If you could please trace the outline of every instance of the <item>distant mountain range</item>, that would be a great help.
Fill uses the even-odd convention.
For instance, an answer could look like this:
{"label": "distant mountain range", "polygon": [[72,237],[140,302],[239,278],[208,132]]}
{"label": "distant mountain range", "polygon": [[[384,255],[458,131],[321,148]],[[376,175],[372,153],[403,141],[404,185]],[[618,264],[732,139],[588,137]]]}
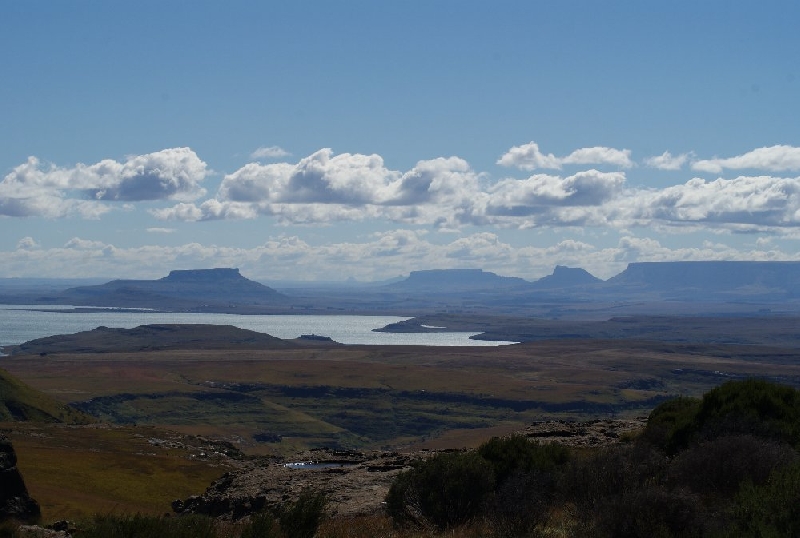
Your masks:
{"label": "distant mountain range", "polygon": [[[161,310],[250,313],[294,313],[313,314],[373,313],[416,315],[421,313],[481,311],[490,314],[508,314],[558,317],[567,312],[586,312],[590,305],[597,315],[633,312],[632,305],[661,305],[656,308],[644,306],[639,310],[650,312],[670,310],[697,313],[701,304],[746,305],[732,310],[761,312],[782,304],[778,311],[800,312],[800,262],[766,262],[701,261],[697,262],[673,262],[631,263],[622,273],[604,281],[579,268],[556,266],[552,274],[533,282],[477,269],[421,270],[412,272],[406,279],[363,287],[345,283],[340,287],[311,283],[305,288],[295,285],[281,291],[246,278],[233,268],[171,271],[167,277],[155,280],[115,280],[98,285],[79,286],[63,289],[34,287],[25,296],[18,285],[6,288],[0,280],[0,304],[66,304],[104,307],[149,308]],[[721,314],[731,310],[712,307],[709,312]]]}

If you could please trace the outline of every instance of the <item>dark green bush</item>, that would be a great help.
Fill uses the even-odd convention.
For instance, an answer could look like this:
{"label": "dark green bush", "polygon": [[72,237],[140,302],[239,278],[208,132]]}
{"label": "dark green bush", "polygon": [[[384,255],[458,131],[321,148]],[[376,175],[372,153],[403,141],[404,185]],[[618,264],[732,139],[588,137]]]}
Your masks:
{"label": "dark green bush", "polygon": [[673,455],[693,443],[699,440],[710,440],[718,437],[745,434],[787,442],[795,447],[800,446],[800,392],[791,387],[755,379],[730,381],[706,393],[701,400],[689,398],[679,398],[665,402],[657,407],[650,415],[643,438]]}
{"label": "dark green bush", "polygon": [[730,536],[754,536],[766,538],[791,537],[800,536],[800,464],[794,464],[774,470],[767,483],[761,486],[745,483],[742,487],[737,500],[734,525],[730,530]]}
{"label": "dark green bush", "polygon": [[659,404],[649,415],[643,438],[659,447],[669,454],[674,454],[678,449],[687,446],[696,429],[696,416],[701,404],[700,399],[684,397],[679,397]]}
{"label": "dark green bush", "polygon": [[283,508],[280,513],[280,527],[287,538],[313,538],[325,515],[328,499],[324,493],[312,491],[303,491],[295,502]]}
{"label": "dark green bush", "polygon": [[551,471],[567,462],[569,458],[569,452],[567,448],[558,444],[540,444],[536,441],[532,441],[520,435],[501,438],[496,436],[478,448],[478,454],[492,465],[497,483],[502,483],[511,475],[517,473],[530,473],[534,471]]}
{"label": "dark green bush", "polygon": [[791,387],[754,379],[728,382],[707,392],[703,397],[696,419],[700,431],[707,437],[715,437],[728,434],[747,434],[778,439],[787,442],[796,447],[800,445],[800,392]]}
{"label": "dark green bush", "polygon": [[499,536],[529,536],[540,525],[546,522],[557,491],[558,475],[552,471],[533,471],[528,473],[516,472],[507,477],[498,487],[488,508],[487,518]]}
{"label": "dark green bush", "polygon": [[704,495],[732,499],[739,490],[741,484],[746,481],[759,485],[765,483],[773,470],[798,460],[798,455],[788,444],[770,439],[759,438],[749,435],[736,435],[720,437],[693,445],[676,456],[670,465],[668,472],[669,483],[676,487],[688,487],[693,491]]}
{"label": "dark green bush", "polygon": [[622,496],[605,505],[598,511],[592,535],[619,538],[659,538],[703,536],[704,517],[701,504],[696,496],[682,490],[672,490],[656,485],[646,485],[637,490],[626,490]]}
{"label": "dark green bush", "polygon": [[489,508],[488,516],[498,533],[504,536],[518,536],[530,534],[537,526],[545,521],[556,491],[560,470],[569,459],[569,450],[560,444],[541,444],[519,435],[501,438],[496,436],[476,450],[480,456],[491,464],[496,478],[496,490]]}
{"label": "dark green bush", "polygon": [[446,453],[438,454],[416,465],[411,469],[400,474],[391,486],[386,499],[388,513],[397,524],[432,525],[442,530],[465,523],[481,513],[494,488],[494,475],[490,464],[473,451],[465,453]]}

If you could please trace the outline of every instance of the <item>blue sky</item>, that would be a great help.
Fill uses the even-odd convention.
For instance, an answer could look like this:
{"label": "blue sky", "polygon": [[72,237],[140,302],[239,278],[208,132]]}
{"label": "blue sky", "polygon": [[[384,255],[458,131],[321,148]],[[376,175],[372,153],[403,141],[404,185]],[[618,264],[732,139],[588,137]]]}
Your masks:
{"label": "blue sky", "polygon": [[581,267],[605,279],[635,261],[723,259],[800,260],[800,36],[796,30],[800,7],[796,2],[678,1],[476,2],[472,1],[338,2],[69,2],[0,0],[0,103],[0,277],[159,277],[174,269],[232,266],[254,279],[371,280],[394,277],[416,269],[474,267],[533,280],[550,273],[556,264]]}

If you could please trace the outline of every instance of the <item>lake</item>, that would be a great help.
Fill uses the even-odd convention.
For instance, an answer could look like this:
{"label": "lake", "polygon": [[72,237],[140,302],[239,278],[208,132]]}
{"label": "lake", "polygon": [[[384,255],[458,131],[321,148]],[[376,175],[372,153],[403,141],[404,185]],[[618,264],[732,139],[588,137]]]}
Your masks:
{"label": "lake", "polygon": [[342,344],[375,345],[477,346],[494,346],[514,343],[474,340],[468,338],[478,333],[469,332],[413,333],[381,333],[372,330],[409,318],[390,316],[319,315],[250,315],[203,313],[169,313],[146,311],[120,311],[112,309],[89,312],[65,312],[73,306],[9,305],[0,305],[0,347],[19,344],[33,339],[60,334],[69,334],[93,329],[99,326],[118,328],[130,328],[147,324],[200,324],[231,325],[285,339],[292,339],[304,334],[327,336]]}

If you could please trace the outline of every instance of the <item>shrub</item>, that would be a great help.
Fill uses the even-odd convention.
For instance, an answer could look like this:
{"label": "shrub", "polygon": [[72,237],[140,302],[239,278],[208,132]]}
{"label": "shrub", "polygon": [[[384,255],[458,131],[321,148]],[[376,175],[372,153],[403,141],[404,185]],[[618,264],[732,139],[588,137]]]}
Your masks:
{"label": "shrub", "polygon": [[386,499],[388,513],[397,524],[432,525],[442,530],[462,524],[476,517],[485,505],[494,487],[494,475],[490,464],[473,451],[465,453],[444,453],[438,454],[416,465],[411,469],[400,474],[391,486]]}
{"label": "shrub", "polygon": [[740,381],[731,381],[713,389],[704,395],[696,419],[699,429],[708,437],[715,437],[728,434],[748,434],[779,439],[796,446],[800,445],[800,392],[791,387],[754,379]]}
{"label": "shrub", "polygon": [[593,452],[587,457],[574,459],[567,468],[561,484],[562,493],[565,498],[573,503],[588,517],[593,517],[594,512],[603,510],[609,498],[618,500],[627,492],[637,491],[650,484],[659,482],[667,466],[667,460],[662,453],[643,443],[638,443],[633,445],[616,446],[599,449]]}
{"label": "shrub", "polygon": [[501,536],[529,536],[535,528],[547,520],[555,496],[557,481],[555,474],[551,471],[533,471],[528,473],[517,472],[510,475],[499,485],[489,506],[488,519],[492,524],[497,534]]}
{"label": "shrub", "polygon": [[517,473],[529,473],[535,471],[551,471],[567,462],[569,458],[569,452],[567,448],[558,444],[540,444],[520,435],[515,435],[506,438],[494,437],[479,447],[478,454],[492,465],[497,483],[502,483],[511,475]]}
{"label": "shrub", "polygon": [[677,487],[687,487],[698,493],[732,499],[744,481],[748,481],[759,485],[765,483],[773,470],[797,460],[797,453],[787,444],[768,439],[762,439],[747,435],[721,437],[692,446],[675,457],[671,464],[668,472],[669,482]]}
{"label": "shrub", "polygon": [[303,491],[295,502],[282,509],[280,515],[280,527],[287,538],[313,538],[325,515],[328,500],[324,493],[311,491]]}
{"label": "shrub", "polygon": [[742,487],[737,499],[735,514],[736,521],[730,532],[730,536],[757,536],[767,538],[789,536],[800,536],[800,463],[773,470],[767,483],[761,486],[745,483]]}
{"label": "shrub", "polygon": [[560,444],[540,444],[523,436],[516,435],[502,438],[495,437],[478,448],[478,454],[491,464],[496,478],[496,491],[490,507],[489,516],[496,530],[503,536],[516,536],[527,535],[538,525],[546,520],[556,490],[557,478],[560,468],[569,460],[569,450]]}
{"label": "shrub", "polygon": [[664,402],[656,407],[649,415],[643,439],[657,446],[669,454],[673,454],[688,444],[696,429],[695,419],[700,406],[701,401],[695,398],[679,397]]}
{"label": "shrub", "polygon": [[596,525],[592,533],[595,536],[607,536],[617,538],[635,538],[646,537],[658,538],[702,536],[703,518],[699,501],[696,497],[682,490],[670,490],[658,485],[649,485],[637,490],[628,490],[619,498],[607,504],[597,514]]}
{"label": "shrub", "polygon": [[775,439],[786,442],[796,447],[800,446],[800,392],[791,387],[754,379],[738,381],[729,381],[704,394],[702,400],[679,398],[662,403],[649,416],[644,438],[670,454],[674,454],[686,448],[695,440],[710,440],[718,437],[744,434]]}

